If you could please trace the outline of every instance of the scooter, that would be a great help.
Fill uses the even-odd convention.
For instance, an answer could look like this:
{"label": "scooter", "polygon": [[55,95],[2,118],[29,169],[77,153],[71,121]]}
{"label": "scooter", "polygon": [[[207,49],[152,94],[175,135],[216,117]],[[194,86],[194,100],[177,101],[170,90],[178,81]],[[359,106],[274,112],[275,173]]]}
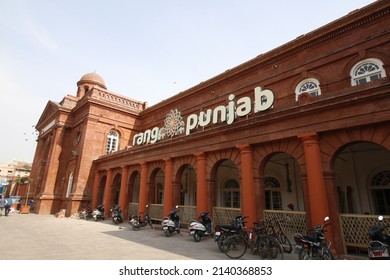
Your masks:
{"label": "scooter", "polygon": [[373,226],[368,230],[368,234],[371,241],[369,242],[368,249],[368,256],[370,260],[379,259],[390,259],[389,253],[390,251],[390,235],[385,232],[385,228],[390,227],[390,225],[384,225],[383,222],[383,216],[379,216],[378,219],[383,224],[378,224]]}
{"label": "scooter", "polygon": [[212,233],[212,222],[208,215],[209,213],[207,210],[206,212],[202,212],[199,217],[198,220],[192,220],[189,225],[189,234],[193,236],[195,242],[199,242],[203,236],[211,235]]}
{"label": "scooter", "polygon": [[325,222],[329,221],[329,217],[325,217],[323,225],[317,225],[312,229],[308,229],[308,235],[303,235],[299,233],[294,234],[294,239],[296,243],[294,251],[295,254],[298,254],[300,260],[311,260],[315,259],[330,260],[335,260],[330,248],[331,242],[327,240],[325,236],[325,232],[324,228],[331,224]]}
{"label": "scooter", "polygon": [[104,220],[104,205],[100,205],[92,212],[92,216],[95,221],[98,221],[96,220],[100,219]]}
{"label": "scooter", "polygon": [[164,232],[167,237],[168,237],[174,232],[180,233],[180,218],[177,214],[178,210],[179,212],[178,204],[173,211],[172,209],[168,214],[168,217],[164,217],[161,225]]}
{"label": "scooter", "polygon": [[117,206],[112,209],[111,210],[112,221],[116,224],[121,223],[123,222],[122,213],[121,208],[120,210],[120,206]]}
{"label": "scooter", "polygon": [[[149,225],[153,230],[153,227],[152,222],[150,218],[147,210],[146,210],[143,212],[139,213],[139,215],[132,215],[129,220],[129,222],[131,225],[133,230],[136,231],[140,229],[142,227],[146,227],[144,226]],[[141,219],[141,215],[143,215],[144,216],[144,220]],[[148,208],[148,205],[146,205],[146,208]]]}

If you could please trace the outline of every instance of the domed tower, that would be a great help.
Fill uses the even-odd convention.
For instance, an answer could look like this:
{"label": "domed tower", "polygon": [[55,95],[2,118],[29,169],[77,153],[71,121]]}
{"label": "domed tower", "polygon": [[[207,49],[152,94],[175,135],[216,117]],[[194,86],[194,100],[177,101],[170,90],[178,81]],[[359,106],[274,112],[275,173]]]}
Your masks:
{"label": "domed tower", "polygon": [[105,85],[104,79],[99,75],[96,73],[90,73],[83,75],[79,81],[77,83],[78,88],[77,93],[77,97],[82,98],[86,92],[88,92],[92,87],[97,86],[104,89],[107,89]]}

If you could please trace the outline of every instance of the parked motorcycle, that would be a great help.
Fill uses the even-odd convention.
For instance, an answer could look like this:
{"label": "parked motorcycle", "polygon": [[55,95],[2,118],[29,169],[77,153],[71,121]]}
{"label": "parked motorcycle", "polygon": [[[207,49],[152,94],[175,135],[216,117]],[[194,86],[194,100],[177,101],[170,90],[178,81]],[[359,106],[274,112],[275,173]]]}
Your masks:
{"label": "parked motorcycle", "polygon": [[122,223],[123,221],[122,212],[120,208],[120,206],[117,206],[112,209],[111,208],[111,213],[112,221],[116,224]]}
{"label": "parked motorcycle", "polygon": [[93,212],[91,207],[89,205],[88,208],[85,209],[80,212],[79,217],[81,219],[83,219],[88,220],[88,219],[93,217]]}
{"label": "parked motorcycle", "polygon": [[212,222],[208,215],[209,213],[207,210],[206,212],[202,212],[199,217],[198,220],[192,220],[189,225],[189,232],[193,237],[195,241],[195,242],[199,242],[203,236],[211,235],[212,233]]}
{"label": "parked motorcycle", "polygon": [[390,251],[390,235],[385,232],[386,228],[390,226],[388,225],[384,225],[383,222],[383,216],[379,216],[378,219],[381,224],[378,224],[373,226],[368,230],[368,234],[371,241],[369,242],[368,249],[368,255],[369,259],[373,260],[374,259],[390,259],[389,253]]}
{"label": "parked motorcycle", "polygon": [[[152,221],[150,219],[149,214],[147,210],[145,210],[144,212],[139,213],[139,215],[132,215],[129,220],[129,222],[131,225],[133,230],[136,231],[140,229],[142,227],[146,227],[144,226],[148,225],[153,229]],[[144,217],[144,219],[142,221],[141,216],[142,214]],[[146,205],[146,207],[148,210],[148,205]]]}
{"label": "parked motorcycle", "polygon": [[234,235],[239,233],[242,227],[245,227],[245,219],[248,217],[237,216],[233,222],[229,225],[216,225],[215,229],[214,240],[217,244],[219,249],[223,254],[224,252],[224,245],[223,243],[229,236]]}
{"label": "parked motorcycle", "polygon": [[316,225],[313,229],[309,229],[307,235],[303,235],[299,233],[294,234],[294,239],[296,243],[294,253],[298,254],[300,260],[310,260],[315,259],[330,260],[334,260],[334,257],[330,249],[331,242],[327,240],[325,236],[325,232],[324,228],[331,224],[325,222],[329,221],[329,217],[325,217],[323,225]]}
{"label": "parked motorcycle", "polygon": [[168,237],[174,232],[180,233],[180,218],[177,214],[177,213],[179,210],[178,206],[176,206],[174,210],[172,210],[168,213],[168,217],[164,217],[161,225],[164,232],[167,237]]}
{"label": "parked motorcycle", "polygon": [[104,220],[104,205],[100,205],[92,212],[92,216],[95,221],[98,221],[96,220],[100,219]]}

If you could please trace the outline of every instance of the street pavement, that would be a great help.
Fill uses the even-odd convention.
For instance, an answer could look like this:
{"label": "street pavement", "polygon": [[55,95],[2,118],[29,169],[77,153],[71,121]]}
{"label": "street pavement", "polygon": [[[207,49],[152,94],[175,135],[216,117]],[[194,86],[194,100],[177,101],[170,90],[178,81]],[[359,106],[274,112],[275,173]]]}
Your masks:
{"label": "street pavement", "polygon": [[[0,260],[232,260],[224,254],[220,252],[216,244],[211,237],[205,237],[199,242],[195,242],[185,229],[179,234],[173,234],[168,239],[156,224],[155,230],[145,226],[138,231],[133,231],[127,221],[117,226],[109,219],[103,221],[83,220],[75,218],[57,218],[52,215],[22,214],[16,212],[0,217],[0,237],[1,247]],[[239,260],[258,260],[259,256],[251,254],[247,249],[247,253]],[[293,254],[284,254],[284,260],[294,260],[298,258]]]}

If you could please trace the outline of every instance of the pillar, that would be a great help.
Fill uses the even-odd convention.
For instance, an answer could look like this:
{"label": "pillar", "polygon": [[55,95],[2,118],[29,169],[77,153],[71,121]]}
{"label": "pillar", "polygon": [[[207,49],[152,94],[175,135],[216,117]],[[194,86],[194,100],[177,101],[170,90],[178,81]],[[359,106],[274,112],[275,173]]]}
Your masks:
{"label": "pillar", "polygon": [[105,188],[104,195],[104,217],[108,217],[110,216],[111,198],[112,177],[112,169],[108,169],[107,171],[107,175]]}
{"label": "pillar", "polygon": [[128,166],[122,166],[121,169],[121,184],[119,198],[119,205],[122,211],[123,217],[125,219],[127,219],[128,215],[127,216],[128,210],[128,188],[127,184],[128,180],[128,174],[129,170]]}
{"label": "pillar", "polygon": [[97,171],[95,171],[93,185],[91,199],[91,205],[92,209],[95,209],[97,206],[97,202],[99,190],[99,178],[100,180],[99,172]]}
{"label": "pillar", "polygon": [[145,211],[147,203],[148,197],[148,183],[147,185],[148,177],[148,164],[145,162],[141,164],[141,171],[140,186],[139,203],[138,208],[138,212],[142,212]]}
{"label": "pillar", "polygon": [[196,156],[197,164],[197,192],[196,196],[197,208],[197,217],[199,217],[200,213],[204,212],[205,211],[210,211],[210,209],[208,209],[208,201],[207,188],[206,173],[207,169],[206,168],[207,164],[206,157],[204,153],[196,153],[195,156]]}
{"label": "pillar", "polygon": [[172,187],[173,177],[173,162],[172,158],[169,158],[165,159],[165,172],[164,191],[163,212],[163,216],[166,216],[172,208],[173,204],[173,191]]}
{"label": "pillar", "polygon": [[[314,133],[304,135],[300,135],[299,137],[303,143],[307,175],[307,189],[309,201],[309,206],[310,212],[309,212],[311,220],[311,226],[323,224],[325,217],[330,215],[329,210],[326,187],[324,177],[318,135]],[[327,239],[334,243],[331,227],[327,227]]]}
{"label": "pillar", "polygon": [[256,213],[255,190],[254,186],[253,165],[253,154],[252,147],[247,144],[243,145],[237,145],[237,147],[240,151],[241,159],[241,175],[242,179],[241,192],[241,212],[243,216],[248,216],[247,223],[248,227],[252,226],[254,221],[256,220]]}

